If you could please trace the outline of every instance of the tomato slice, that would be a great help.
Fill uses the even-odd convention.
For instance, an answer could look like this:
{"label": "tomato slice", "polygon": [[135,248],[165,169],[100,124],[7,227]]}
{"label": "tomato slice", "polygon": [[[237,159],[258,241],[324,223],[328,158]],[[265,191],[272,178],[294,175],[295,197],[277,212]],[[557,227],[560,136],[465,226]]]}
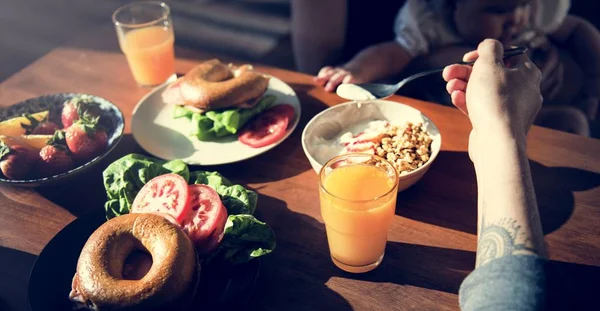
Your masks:
{"label": "tomato slice", "polygon": [[189,186],[190,198],[190,208],[184,218],[180,223],[182,228],[194,243],[199,254],[206,254],[211,252],[217,247],[221,240],[227,218],[227,211],[223,204],[217,192],[212,188],[206,185],[198,184]]}
{"label": "tomato slice", "polygon": [[139,192],[134,200],[131,210],[132,213],[151,213],[168,214],[180,223],[187,213],[189,208],[189,189],[186,180],[182,177],[176,174],[164,174],[156,177],[150,180]]}
{"label": "tomato slice", "polygon": [[286,104],[285,104],[272,107],[265,112],[254,118],[241,132],[238,138],[240,142],[251,147],[256,148],[267,146],[280,140],[285,136],[288,124],[293,120],[295,112],[293,106]]}

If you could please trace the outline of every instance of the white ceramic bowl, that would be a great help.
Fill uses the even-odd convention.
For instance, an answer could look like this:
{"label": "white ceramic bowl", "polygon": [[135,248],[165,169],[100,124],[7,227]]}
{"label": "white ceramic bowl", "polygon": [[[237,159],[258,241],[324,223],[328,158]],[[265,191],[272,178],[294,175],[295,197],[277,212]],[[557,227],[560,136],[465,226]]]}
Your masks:
{"label": "white ceramic bowl", "polygon": [[331,107],[318,114],[309,121],[302,134],[302,147],[312,167],[318,175],[321,168],[327,161],[340,153],[343,148],[336,143],[339,136],[349,131],[357,124],[378,120],[386,120],[392,124],[403,125],[409,121],[415,123],[422,122],[426,131],[432,138],[431,149],[432,153],[430,159],[421,167],[407,174],[400,176],[399,183],[399,191],[409,188],[422,178],[436,158],[441,148],[441,135],[438,129],[429,118],[416,109],[401,103],[383,100],[377,100],[366,102],[349,102]]}

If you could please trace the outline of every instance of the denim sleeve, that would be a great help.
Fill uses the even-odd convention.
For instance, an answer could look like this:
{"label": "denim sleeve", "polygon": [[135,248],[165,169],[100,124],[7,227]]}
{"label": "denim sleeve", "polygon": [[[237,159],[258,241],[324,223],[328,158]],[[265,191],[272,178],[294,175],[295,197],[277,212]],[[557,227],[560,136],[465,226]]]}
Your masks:
{"label": "denim sleeve", "polygon": [[525,255],[516,255],[503,257],[492,261],[474,270],[462,283],[459,292],[459,302],[462,311],[483,310],[491,310],[498,311],[507,310],[522,311],[545,310],[546,288],[545,260],[537,256]]}

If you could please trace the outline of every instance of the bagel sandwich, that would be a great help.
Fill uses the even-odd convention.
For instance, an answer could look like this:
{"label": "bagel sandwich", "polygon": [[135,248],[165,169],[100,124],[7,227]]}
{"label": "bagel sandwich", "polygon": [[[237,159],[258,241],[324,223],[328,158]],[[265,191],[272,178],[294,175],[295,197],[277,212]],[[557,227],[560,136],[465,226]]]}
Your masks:
{"label": "bagel sandwich", "polygon": [[162,99],[165,104],[173,107],[173,119],[185,118],[189,120],[189,134],[201,140],[212,140],[216,138],[236,134],[244,127],[247,122],[272,106],[276,100],[275,96],[266,94],[270,78],[258,72],[250,65],[233,66],[232,64],[226,64],[215,59],[201,63],[193,68],[185,75],[166,87],[162,93]]}
{"label": "bagel sandwich", "polygon": [[230,64],[225,64],[216,59],[199,64],[182,77],[167,87],[162,94],[162,99],[166,104],[190,107],[198,112],[202,112],[230,108],[252,108],[267,89],[269,77],[255,71],[251,65],[234,66]]}

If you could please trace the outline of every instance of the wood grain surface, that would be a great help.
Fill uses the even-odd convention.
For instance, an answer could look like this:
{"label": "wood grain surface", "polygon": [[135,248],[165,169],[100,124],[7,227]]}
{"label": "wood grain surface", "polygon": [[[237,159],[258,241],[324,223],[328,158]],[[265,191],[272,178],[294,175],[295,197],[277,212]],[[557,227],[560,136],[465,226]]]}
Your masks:
{"label": "wood grain surface", "polygon": [[[248,308],[254,310],[457,310],[459,284],[474,267],[476,243],[476,187],[474,171],[466,151],[470,126],[468,119],[455,109],[396,96],[392,100],[410,105],[422,111],[438,126],[442,135],[442,151],[423,180],[412,188],[399,194],[396,213],[391,227],[384,262],[375,271],[361,275],[346,274],[331,264],[318,200],[317,177],[304,155],[300,141],[302,129],[316,113],[343,100],[314,86],[311,76],[256,64],[259,69],[290,84],[300,98],[303,110],[300,125],[289,139],[267,153],[241,163],[201,169],[217,170],[234,181],[254,189],[259,193],[258,217],[271,225],[277,234],[277,250],[263,261],[260,279]],[[529,136],[529,154],[552,266],[556,272],[554,282],[571,309],[590,309],[600,287],[596,281],[600,276],[600,141],[535,127]],[[101,172],[110,162],[130,152],[143,152],[133,139],[127,123],[125,137],[114,152],[92,169],[60,185],[49,188],[29,189],[0,187],[0,288],[6,288],[15,280],[12,267],[23,266],[15,252],[36,256],[59,230],[75,218],[103,205],[104,199]],[[50,52],[0,85],[0,106],[8,106],[28,98],[50,93],[67,92],[88,93],[103,97],[117,104],[129,122],[135,103],[150,90],[137,87],[130,73],[125,59],[118,49],[112,29],[104,29]],[[178,50],[177,72],[184,73],[200,60],[215,57],[195,51]],[[13,291],[26,295],[26,273]]]}

